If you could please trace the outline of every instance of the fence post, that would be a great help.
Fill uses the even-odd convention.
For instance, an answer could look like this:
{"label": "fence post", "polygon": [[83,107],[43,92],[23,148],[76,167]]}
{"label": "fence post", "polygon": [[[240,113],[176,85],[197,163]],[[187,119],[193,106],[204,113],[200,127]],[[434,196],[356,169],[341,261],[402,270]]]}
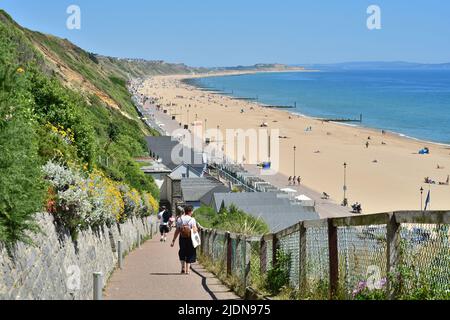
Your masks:
{"label": "fence post", "polygon": [[244,253],[243,255],[244,259],[244,274],[243,272],[244,280],[244,289],[246,292],[247,287],[249,283],[251,265],[251,242],[245,237],[243,237]]}
{"label": "fence post", "polygon": [[327,219],[328,225],[328,234],[329,256],[329,280],[330,300],[336,299],[336,297],[338,290],[339,267],[338,254],[338,244],[337,231],[337,227],[335,227],[333,223],[333,219]]}
{"label": "fence post", "polygon": [[141,239],[140,232],[141,231],[137,230],[137,247],[140,248],[141,244]]}
{"label": "fence post", "polygon": [[205,246],[205,255],[209,257],[209,238],[211,235],[211,231],[209,228],[207,231],[206,229],[205,241],[206,239]]}
{"label": "fence post", "polygon": [[231,236],[230,232],[226,232],[226,246],[227,244],[226,251],[226,265],[227,275],[231,275],[232,269],[232,243]]}
{"label": "fence post", "polygon": [[209,248],[210,244],[209,246],[210,229],[209,229],[205,231],[205,241],[206,239],[205,246],[205,255],[209,257]]}
{"label": "fence post", "polygon": [[151,223],[150,226],[150,239],[153,239],[153,223]]}
{"label": "fence post", "polygon": [[204,252],[204,231],[202,227],[199,231],[200,231],[200,237],[201,241],[200,246],[200,252],[203,256]]}
{"label": "fence post", "polygon": [[[395,213],[389,213],[389,220],[387,226],[387,233],[386,237],[387,241],[387,264],[386,268],[387,272],[387,291],[389,299],[395,299],[398,293],[398,285],[397,285],[399,280],[397,272],[397,268],[400,262],[400,224],[396,222]],[[392,283],[393,279],[396,283]]]}
{"label": "fence post", "polygon": [[96,272],[94,273],[93,274],[93,300],[102,300],[102,292],[103,288],[102,281],[102,273],[100,272]]}
{"label": "fence post", "polygon": [[263,236],[260,241],[260,274],[263,275],[267,272],[267,243],[264,237],[265,236]]}
{"label": "fence post", "polygon": [[306,239],[306,233],[307,231],[303,222],[300,223],[299,236],[299,289],[305,289],[306,287],[306,264],[307,260]]}
{"label": "fence post", "polygon": [[215,254],[215,250],[214,249],[217,236],[217,230],[214,230],[213,238],[212,243],[212,251],[211,255],[213,259],[214,262],[216,258]]}
{"label": "fence post", "polygon": [[121,270],[122,269],[123,261],[123,254],[122,249],[123,251],[122,244],[122,240],[118,240],[118,251],[117,249],[118,255],[118,266]]}
{"label": "fence post", "polygon": [[279,245],[278,243],[278,239],[276,235],[277,234],[272,234],[272,267],[274,270],[276,265],[277,259],[277,253]]}
{"label": "fence post", "polygon": [[207,236],[208,230],[206,229],[204,229],[203,232],[202,244],[203,244],[202,250],[202,254],[205,255],[206,255],[207,251]]}

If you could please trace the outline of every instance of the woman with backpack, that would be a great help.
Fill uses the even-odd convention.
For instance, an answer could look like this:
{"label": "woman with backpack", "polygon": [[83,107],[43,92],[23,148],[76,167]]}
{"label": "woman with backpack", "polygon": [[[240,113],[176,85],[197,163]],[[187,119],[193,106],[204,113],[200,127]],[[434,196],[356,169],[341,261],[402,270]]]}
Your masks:
{"label": "woman with backpack", "polygon": [[178,236],[180,236],[179,245],[180,246],[179,253],[179,257],[181,264],[182,269],[181,272],[183,274],[190,274],[190,265],[196,262],[196,247],[195,249],[192,243],[191,236],[192,231],[197,232],[197,224],[195,218],[192,217],[193,213],[193,207],[188,205],[185,209],[185,214],[178,219],[176,225],[176,229],[175,233],[174,238],[170,246],[173,247]]}

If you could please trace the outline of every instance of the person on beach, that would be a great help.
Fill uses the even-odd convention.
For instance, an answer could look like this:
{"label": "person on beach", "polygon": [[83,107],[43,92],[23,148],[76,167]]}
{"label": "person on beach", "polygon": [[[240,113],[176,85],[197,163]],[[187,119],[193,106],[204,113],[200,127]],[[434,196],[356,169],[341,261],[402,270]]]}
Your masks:
{"label": "person on beach", "polygon": [[158,215],[159,220],[160,218],[160,233],[161,235],[160,242],[166,242],[167,237],[166,236],[170,231],[169,227],[170,219],[172,215],[171,214],[167,208],[163,206],[162,208],[163,210]]}
{"label": "person on beach", "polygon": [[302,184],[301,183],[301,179],[300,175],[297,179],[298,185]]}
{"label": "person on beach", "polygon": [[293,184],[294,186],[297,178],[295,175],[292,180],[293,182]]}
{"label": "person on beach", "polygon": [[288,181],[288,185],[291,185],[292,183],[292,176],[289,176]]}
{"label": "person on beach", "polygon": [[170,247],[173,247],[178,236],[180,236],[179,243],[179,252],[178,254],[182,269],[180,273],[190,275],[190,268],[191,264],[196,262],[196,248],[193,246],[191,238],[191,233],[197,231],[197,224],[195,218],[192,217],[193,213],[193,207],[188,205],[185,209],[185,215],[181,216],[177,221],[176,229],[174,237]]}
{"label": "person on beach", "polygon": [[369,148],[369,142],[367,140],[366,144],[366,148]]}

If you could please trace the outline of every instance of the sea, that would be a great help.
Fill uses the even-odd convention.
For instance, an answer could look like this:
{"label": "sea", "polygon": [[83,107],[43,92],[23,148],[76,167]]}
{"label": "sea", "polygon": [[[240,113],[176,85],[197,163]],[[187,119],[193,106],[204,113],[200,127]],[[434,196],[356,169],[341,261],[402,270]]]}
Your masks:
{"label": "sea", "polygon": [[450,70],[340,70],[336,71],[261,73],[227,76],[221,76],[190,79],[189,83],[202,88],[220,91],[221,93],[239,98],[253,99],[262,104],[274,106],[293,106],[285,111],[313,117],[336,119],[358,119],[362,115],[363,122],[351,124],[374,128],[421,140],[445,144],[450,144]]}

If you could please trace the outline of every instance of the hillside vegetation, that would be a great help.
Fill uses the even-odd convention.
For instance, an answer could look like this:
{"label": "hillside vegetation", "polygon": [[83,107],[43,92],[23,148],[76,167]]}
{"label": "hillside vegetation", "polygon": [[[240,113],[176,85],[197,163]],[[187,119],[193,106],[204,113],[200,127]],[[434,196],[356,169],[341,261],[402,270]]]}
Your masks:
{"label": "hillside vegetation", "polygon": [[[6,13],[0,11],[0,241],[11,245],[18,240],[32,242],[29,231],[37,231],[33,215],[46,209],[55,215],[71,231],[75,232],[83,228],[106,222],[122,222],[131,215],[144,216],[157,210],[158,190],[151,177],[145,176],[133,158],[148,154],[144,136],[152,133],[140,120],[130,98],[126,85],[127,65],[103,63],[103,59],[82,50],[68,41],[22,28]],[[113,219],[104,216],[104,211],[114,215]],[[131,76],[138,71],[129,70]],[[81,223],[79,216],[86,220]]]}
{"label": "hillside vegetation", "polygon": [[[85,228],[123,222],[131,216],[143,217],[157,210],[158,190],[152,178],[144,175],[134,158],[148,154],[144,136],[158,134],[145,126],[139,117],[126,85],[129,79],[165,74],[187,74],[217,72],[225,69],[192,68],[185,65],[135,59],[122,59],[102,56],[85,51],[67,40],[20,27],[5,11],[0,10],[0,242],[12,245],[18,241],[32,242],[31,231],[38,231],[34,221],[34,213],[45,210],[53,214],[57,222],[74,234]],[[244,68],[250,70],[282,69],[286,66],[265,64]],[[243,66],[225,70],[241,70]]]}

